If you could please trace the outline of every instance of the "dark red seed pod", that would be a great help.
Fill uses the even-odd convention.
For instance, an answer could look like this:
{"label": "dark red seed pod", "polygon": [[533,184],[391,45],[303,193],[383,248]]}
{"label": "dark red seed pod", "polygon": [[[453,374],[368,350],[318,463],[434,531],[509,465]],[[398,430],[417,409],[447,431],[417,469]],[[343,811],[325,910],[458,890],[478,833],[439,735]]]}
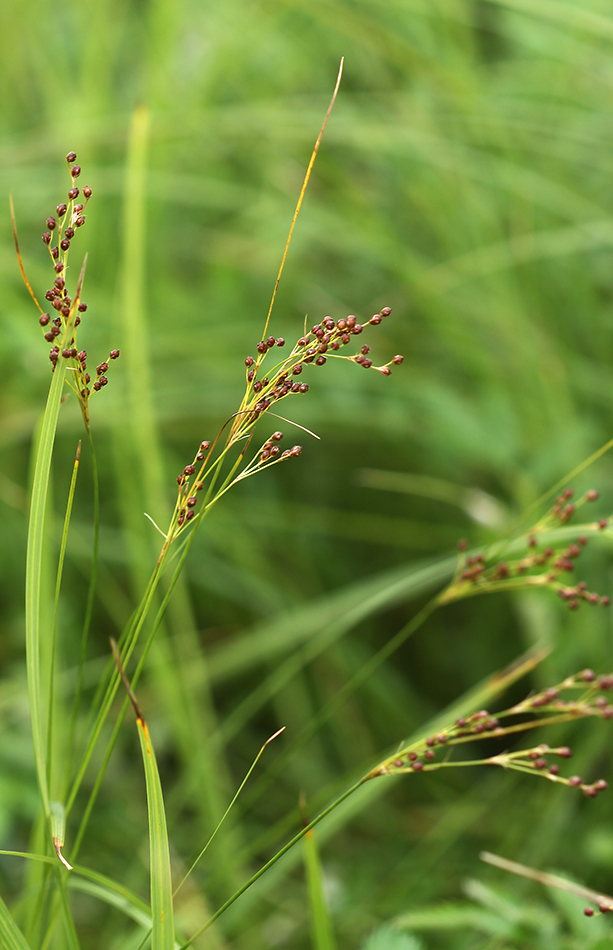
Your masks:
{"label": "dark red seed pod", "polygon": [[85,374],[85,379],[86,383],[89,383],[91,379],[90,374],[88,373]]}
{"label": "dark red seed pod", "polygon": [[584,794],[588,797],[596,798],[598,794],[598,790],[593,786],[587,786],[583,788]]}
{"label": "dark red seed pod", "polygon": [[54,335],[52,331],[47,331],[44,335],[45,340],[49,342],[50,342],[54,339]]}
{"label": "dark red seed pod", "polygon": [[195,514],[193,510],[188,510],[185,516],[185,518],[188,522],[190,520],[194,517],[194,513]]}
{"label": "dark red seed pod", "polygon": [[347,325],[347,321],[344,319],[339,319],[336,325],[338,329],[342,331],[346,329]]}
{"label": "dark red seed pod", "polygon": [[308,384],[304,383],[303,383],[299,385],[299,392],[302,394],[306,394],[304,393],[308,392],[309,388]]}
{"label": "dark red seed pod", "polygon": [[73,165],[73,166],[70,171],[73,178],[76,178],[80,175],[81,171],[81,167],[78,165]]}
{"label": "dark red seed pod", "polygon": [[399,355],[394,356],[392,362],[397,365],[401,364],[403,362],[404,358],[402,355],[398,354]]}
{"label": "dark red seed pod", "polygon": [[245,358],[245,364],[248,368],[254,365],[255,361],[253,357],[249,356]]}
{"label": "dark red seed pod", "polygon": [[204,452],[209,450],[211,445],[210,441],[206,440],[202,441],[200,446],[200,450]]}
{"label": "dark red seed pod", "polygon": [[81,322],[81,320],[80,316],[77,315],[75,319],[75,327],[79,326]]}
{"label": "dark red seed pod", "polygon": [[371,367],[372,366],[372,362],[369,358],[365,358],[362,363],[362,366],[367,369]]}
{"label": "dark red seed pod", "polygon": [[188,498],[186,503],[188,508],[191,508],[195,506],[197,502],[197,498],[196,496],[192,496]]}
{"label": "dark red seed pod", "polygon": [[302,371],[302,365],[299,363],[293,367],[292,372],[293,375],[299,375]]}
{"label": "dark red seed pod", "polygon": [[276,340],[273,336],[269,336],[266,340],[266,345],[269,349],[270,348],[275,345]]}
{"label": "dark red seed pod", "polygon": [[194,474],[195,472],[195,466],[192,464],[188,464],[184,469],[184,475],[189,476]]}
{"label": "dark red seed pod", "polygon": [[82,313],[86,312],[87,310],[87,304],[82,302],[80,302],[78,306],[78,311]]}
{"label": "dark red seed pod", "polygon": [[257,349],[258,353],[263,354],[267,351],[267,347],[265,342],[264,341],[260,341],[257,345]]}
{"label": "dark red seed pod", "polygon": [[341,340],[343,344],[348,344],[350,341],[350,335],[347,333],[343,333],[341,336]]}
{"label": "dark red seed pod", "polygon": [[61,331],[60,327],[54,326],[53,326],[50,331],[52,334],[54,338],[60,335]]}
{"label": "dark red seed pod", "polygon": [[295,393],[299,392],[300,388],[301,388],[299,382],[294,382],[291,387],[291,391]]}
{"label": "dark red seed pod", "polygon": [[285,339],[281,337],[278,337],[276,341],[276,345],[279,347],[283,347],[285,344]]}
{"label": "dark red seed pod", "polygon": [[80,216],[76,219],[75,224],[76,227],[81,227],[84,225],[85,221],[85,217],[81,216]]}
{"label": "dark red seed pod", "polygon": [[592,917],[594,914],[594,910],[590,907],[589,906],[584,909],[584,915],[587,917]]}
{"label": "dark red seed pod", "polygon": [[50,321],[50,315],[46,313],[43,313],[39,318],[39,322],[41,326],[46,326]]}
{"label": "dark red seed pod", "polygon": [[73,187],[68,191],[68,195],[69,199],[73,200],[77,198],[79,194],[79,190],[77,187]]}
{"label": "dark red seed pod", "polygon": [[47,290],[45,293],[45,298],[49,301],[53,301],[55,298],[55,293],[51,290]]}
{"label": "dark red seed pod", "polygon": [[83,192],[84,196],[88,199],[92,196],[92,191],[91,187],[87,185],[83,187]]}
{"label": "dark red seed pod", "polygon": [[117,349],[112,349],[109,355],[110,360],[111,359],[116,359],[120,356],[120,351]]}
{"label": "dark red seed pod", "polygon": [[560,771],[559,767],[556,765],[552,765],[549,769],[549,773],[555,776],[559,775],[559,771]]}
{"label": "dark red seed pod", "polygon": [[53,231],[56,227],[57,223],[54,217],[49,217],[46,222],[47,226],[50,231]]}
{"label": "dark red seed pod", "polygon": [[411,768],[415,771],[419,771],[423,770],[423,765],[420,761],[416,761],[412,764]]}
{"label": "dark red seed pod", "polygon": [[108,363],[104,362],[97,366],[97,375],[101,375],[107,371],[108,369]]}
{"label": "dark red seed pod", "polygon": [[356,327],[355,326],[357,322],[357,318],[353,315],[349,315],[346,319],[346,326],[350,328]]}
{"label": "dark red seed pod", "polygon": [[68,239],[64,238],[60,241],[60,245],[61,249],[65,251],[69,249],[70,245],[70,241]]}
{"label": "dark red seed pod", "polygon": [[296,457],[300,455],[302,451],[302,447],[299,445],[294,445],[291,450],[291,455]]}
{"label": "dark red seed pod", "polygon": [[378,325],[381,323],[381,319],[382,319],[380,314],[374,314],[371,318],[369,322],[373,325]]}
{"label": "dark red seed pod", "polygon": [[87,358],[87,353],[84,349],[78,353],[78,358],[81,363],[85,362]]}
{"label": "dark red seed pod", "polygon": [[59,256],[59,247],[55,247],[51,249],[51,253],[53,260],[57,260]]}
{"label": "dark red seed pod", "polygon": [[611,605],[610,604],[610,598],[606,595],[600,598],[600,605],[605,606]]}
{"label": "dark red seed pod", "polygon": [[75,151],[71,151],[67,154],[66,158],[67,162],[71,163],[75,161],[77,157]]}
{"label": "dark red seed pod", "polygon": [[64,265],[62,262],[58,261],[54,266],[56,273],[61,273],[64,269]]}
{"label": "dark red seed pod", "polygon": [[253,386],[254,393],[258,393],[262,390],[263,386],[261,381],[256,381]]}
{"label": "dark red seed pod", "polygon": [[71,350],[69,349],[63,349],[62,352],[62,356],[67,359],[70,358],[71,354]]}
{"label": "dark red seed pod", "polygon": [[390,307],[383,307],[380,312],[382,317],[386,317],[390,315],[392,311]]}
{"label": "dark red seed pod", "polygon": [[596,501],[599,497],[599,492],[595,490],[589,490],[586,494],[586,500],[590,502]]}
{"label": "dark red seed pod", "polygon": [[534,767],[537,769],[542,769],[547,767],[547,762],[545,758],[539,757],[534,762]]}
{"label": "dark red seed pod", "polygon": [[361,352],[363,355],[367,355],[370,351],[370,346],[366,344],[364,344],[361,348]]}
{"label": "dark red seed pod", "polygon": [[362,333],[364,327],[360,324],[356,324],[353,329],[353,331],[352,331],[354,335],[358,335]]}
{"label": "dark red seed pod", "polygon": [[325,364],[326,362],[326,357],[322,355],[322,356],[317,357],[315,361],[316,365],[321,366]]}
{"label": "dark red seed pod", "polygon": [[58,205],[56,210],[57,212],[58,217],[63,217],[67,210],[67,205],[63,203]]}
{"label": "dark red seed pod", "polygon": [[574,787],[579,787],[582,783],[582,779],[578,776],[571,776],[568,780],[568,782],[569,786]]}
{"label": "dark red seed pod", "polygon": [[96,380],[93,385],[93,389],[96,391],[100,391],[101,387],[101,384],[99,380]]}
{"label": "dark red seed pod", "polygon": [[43,233],[42,238],[43,242],[48,245],[50,244],[51,240],[51,234],[47,231]]}
{"label": "dark red seed pod", "polygon": [[73,228],[69,227],[65,229],[65,235],[68,239],[72,239],[74,236],[75,232]]}
{"label": "dark red seed pod", "polygon": [[53,308],[59,311],[60,310],[62,306],[62,302],[60,298],[54,298],[52,302],[52,304]]}
{"label": "dark red seed pod", "polygon": [[608,789],[608,784],[605,780],[601,779],[594,783],[594,787],[599,791],[603,791]]}
{"label": "dark red seed pod", "polygon": [[60,311],[64,317],[68,317],[70,313],[70,307],[65,305],[63,306],[62,306]]}

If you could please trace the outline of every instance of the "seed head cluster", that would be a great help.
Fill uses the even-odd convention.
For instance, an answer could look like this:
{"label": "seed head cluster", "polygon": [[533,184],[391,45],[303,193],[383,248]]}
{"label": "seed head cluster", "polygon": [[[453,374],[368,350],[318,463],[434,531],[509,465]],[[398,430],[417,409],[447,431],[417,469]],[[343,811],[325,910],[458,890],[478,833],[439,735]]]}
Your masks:
{"label": "seed head cluster", "polygon": [[[275,411],[280,401],[294,395],[305,395],[310,389],[303,376],[312,365],[322,367],[331,359],[343,359],[386,376],[391,374],[390,366],[402,364],[404,358],[398,354],[385,364],[376,366],[368,356],[371,347],[364,343],[357,354],[345,355],[343,349],[369,326],[377,326],[391,314],[391,308],[385,307],[362,324],[353,314],[336,321],[328,316],[301,337],[286,355],[278,352],[285,350],[285,338],[270,335],[256,344],[254,354],[245,357],[246,389],[238,411],[233,416],[226,441],[220,445],[221,433],[212,445],[209,441],[202,442],[192,461],[177,476],[178,496],[172,523],[167,537],[173,540],[196,515],[196,507],[206,479],[217,469],[232,446],[242,442],[241,460],[245,456],[253,435],[253,426],[268,410]],[[232,484],[269,466],[299,456],[303,450],[299,444],[283,449],[278,444],[283,438],[283,432],[276,430],[260,447],[255,455],[233,479]],[[275,365],[264,370],[264,361],[273,354],[278,355]],[[209,505],[209,493],[204,493]]]}
{"label": "seed head cluster", "polygon": [[[597,676],[592,670],[586,669],[555,686],[529,696],[524,700],[494,715],[485,709],[463,717],[436,733],[400,750],[369,773],[370,778],[382,775],[437,770],[441,768],[465,765],[495,765],[542,776],[553,782],[580,789],[587,797],[594,798],[609,786],[603,778],[588,784],[578,775],[564,776],[560,774],[560,766],[550,758],[567,759],[572,758],[572,750],[567,746],[551,747],[545,744],[518,751],[508,751],[476,761],[454,761],[450,759],[451,747],[484,739],[498,739],[531,729],[593,716],[608,720],[613,717],[613,709],[606,694],[613,690],[613,673]],[[580,692],[576,699],[564,694]]]}
{"label": "seed head cluster", "polygon": [[[577,610],[582,603],[594,606],[609,606],[611,598],[588,590],[587,585],[582,581],[575,584],[565,583],[565,575],[574,574],[576,563],[588,543],[588,538],[581,534],[575,541],[561,545],[546,544],[540,539],[541,532],[567,524],[578,509],[587,503],[594,503],[600,497],[597,491],[589,490],[576,503],[572,503],[573,491],[568,487],[556,500],[555,504],[539,523],[528,532],[526,538],[527,551],[525,555],[512,560],[499,560],[496,555],[490,558],[487,554],[466,555],[466,542],[461,541],[458,545],[460,555],[455,578],[441,599],[446,602],[480,592],[526,587],[545,586],[555,591],[571,610]],[[592,526],[598,530],[605,530],[609,525],[609,519],[601,519]]]}
{"label": "seed head cluster", "polygon": [[67,360],[72,377],[69,383],[78,396],[85,419],[88,420],[88,403],[93,392],[100,392],[108,383],[109,362],[119,358],[119,349],[111,350],[106,360],[97,366],[94,381],[87,369],[87,352],[78,348],[76,342],[78,328],[88,305],[80,299],[80,287],[72,298],[67,283],[69,253],[77,232],[86,222],[85,209],[92,195],[92,188],[87,184],[80,189],[76,183],[81,174],[81,168],[76,162],[76,153],[72,151],[66,155],[71,185],[67,193],[67,202],[58,203],[55,214],[48,217],[42,239],[48,248],[54,275],[53,286],[45,292],[45,299],[54,313],[41,313],[39,321],[45,340],[51,344],[49,355],[53,371],[60,360]]}

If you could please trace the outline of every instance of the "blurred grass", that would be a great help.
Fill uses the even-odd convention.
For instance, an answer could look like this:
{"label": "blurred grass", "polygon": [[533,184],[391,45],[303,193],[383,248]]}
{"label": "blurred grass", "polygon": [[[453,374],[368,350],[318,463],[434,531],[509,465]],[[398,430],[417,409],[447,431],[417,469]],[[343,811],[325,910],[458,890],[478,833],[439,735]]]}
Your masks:
{"label": "blurred grass", "polygon": [[[74,147],[94,195],[82,243],[89,249],[84,337],[95,364],[116,344],[123,353],[93,414],[102,488],[101,565],[88,670],[108,651],[108,637],[120,630],[158,541],[142,512],[162,513],[173,503],[173,479],[200,440],[211,437],[236,406],[246,357],[257,343],[300,183],[342,54],[346,72],[295,234],[276,307],[273,330],[291,340],[326,313],[368,315],[388,303],[395,311],[370,341],[376,358],[406,353],[390,380],[328,363],[291,416],[317,431],[297,464],[247,482],[206,520],[139,692],[154,733],[177,872],[198,853],[264,739],[283,723],[289,728],[269,754],[271,762],[424,602],[425,589],[411,591],[409,579],[431,557],[436,575],[460,535],[481,544],[497,526],[475,518],[466,500],[481,492],[510,518],[611,435],[613,173],[611,124],[613,19],[604,0],[387,0],[202,3],[24,2],[0,10],[0,188],[13,189],[26,268],[38,294],[47,286],[40,231],[64,192],[63,155]],[[355,800],[333,834],[319,839],[339,949],[359,946],[382,921],[461,901],[462,878],[490,879],[477,858],[483,847],[534,866],[565,868],[597,888],[612,892],[613,854],[606,797],[592,802],[501,775],[452,774],[396,786],[375,801]],[[203,904],[178,903],[182,929],[196,929],[222,899],[298,825],[281,823],[303,789],[312,802],[515,655],[543,638],[555,649],[533,680],[542,684],[580,666],[610,667],[613,647],[609,612],[568,614],[546,593],[458,603],[438,614],[293,756],[266,794],[254,794],[195,873]],[[28,457],[48,383],[48,360],[15,264],[7,212],[0,236],[2,354],[0,473],[2,601],[0,651],[0,826],[3,847],[25,850],[36,802],[23,672],[23,571]],[[107,775],[81,860],[147,898],[146,814],[136,739],[126,728]],[[78,654],[92,535],[91,468],[82,458],[59,607],[58,690],[69,696]],[[294,865],[229,925],[227,938],[236,950],[310,945],[303,877]],[[83,950],[122,945],[126,915],[71,891]],[[52,483],[57,511],[63,510],[80,419],[71,402],[62,408]],[[607,775],[608,733],[587,724],[576,752],[576,769]],[[126,175],[134,174],[134,107],[150,121],[136,207],[125,201]],[[610,592],[612,573],[607,545],[593,545],[580,569],[591,588]],[[576,946],[570,922],[551,901],[542,921],[550,947]],[[600,489],[604,514],[613,508],[612,461],[605,457],[575,485]],[[427,947],[470,947],[470,930],[420,930]],[[365,482],[363,469],[409,477],[407,493]],[[0,872],[8,903],[19,888],[11,858],[3,857]],[[492,908],[461,905],[466,918],[492,920]],[[512,901],[531,893],[523,882],[504,882]],[[528,938],[506,922],[506,942]],[[397,583],[397,595],[377,602],[377,593]],[[285,670],[292,678],[270,691]]]}

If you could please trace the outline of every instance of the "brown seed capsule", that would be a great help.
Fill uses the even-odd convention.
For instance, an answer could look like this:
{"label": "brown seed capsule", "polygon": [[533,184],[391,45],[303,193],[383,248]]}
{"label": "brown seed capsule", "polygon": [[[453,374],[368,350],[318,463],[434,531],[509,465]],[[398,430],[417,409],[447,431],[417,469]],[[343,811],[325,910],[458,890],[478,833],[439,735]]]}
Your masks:
{"label": "brown seed capsule", "polygon": [[285,339],[281,337],[278,337],[276,341],[276,345],[279,347],[283,347],[285,344]]}
{"label": "brown seed capsule", "polygon": [[60,245],[61,249],[65,251],[69,249],[70,245],[70,241],[68,239],[64,238],[60,241]]}
{"label": "brown seed capsule", "polygon": [[587,917],[592,917],[594,914],[594,910],[590,907],[589,906],[584,909],[584,915]]}
{"label": "brown seed capsule", "polygon": [[299,385],[299,392],[302,394],[306,394],[304,393],[308,392],[309,388],[308,384],[304,383],[303,383]]}
{"label": "brown seed capsule", "polygon": [[65,235],[68,239],[72,239],[74,236],[75,232],[73,228],[69,227],[65,229]]}
{"label": "brown seed capsule", "polygon": [[75,151],[71,151],[67,154],[66,158],[67,162],[71,163],[75,161],[77,157]]}
{"label": "brown seed capsule", "polygon": [[42,313],[39,319],[39,322],[41,326],[46,326],[50,321],[50,315],[46,313]]}
{"label": "brown seed capsule", "polygon": [[267,347],[265,342],[264,341],[260,341],[257,345],[256,349],[257,349],[258,353],[262,354],[266,352],[267,351]]}
{"label": "brown seed capsule", "polygon": [[76,227],[81,227],[84,225],[85,221],[85,217],[81,216],[80,216],[76,219],[75,224]]}
{"label": "brown seed capsule", "polygon": [[404,358],[402,355],[398,354],[399,355],[394,356],[392,362],[397,365],[401,364],[403,362]]}
{"label": "brown seed capsule", "polygon": [[578,776],[574,775],[576,776],[571,776],[568,780],[568,782],[569,786],[574,787],[579,787],[582,783],[582,779]]}
{"label": "brown seed capsule", "polygon": [[601,779],[594,783],[594,787],[599,791],[603,791],[608,789],[608,784],[605,780]]}
{"label": "brown seed capsule", "polygon": [[297,382],[296,382],[292,384],[291,388],[291,392],[295,393],[299,392],[300,388],[301,388],[299,383]]}
{"label": "brown seed capsule", "polygon": [[293,367],[292,372],[293,375],[299,375],[302,371],[302,365],[299,363]]}
{"label": "brown seed capsule", "polygon": [[357,322],[357,318],[353,315],[349,315],[346,319],[346,326],[351,328],[355,327],[355,326]]}
{"label": "brown seed capsule", "polygon": [[43,242],[48,245],[50,244],[51,240],[51,234],[47,231],[43,233],[42,238]]}
{"label": "brown seed capsule", "polygon": [[583,788],[584,794],[588,797],[596,798],[598,794],[598,790],[593,786],[587,786]]}
{"label": "brown seed capsule", "polygon": [[249,368],[254,365],[255,361],[253,357],[249,356],[245,358],[245,365]]}
{"label": "brown seed capsule", "polygon": [[283,437],[283,433],[279,431],[277,431],[272,434],[271,439],[273,441],[280,441]]}
{"label": "brown seed capsule", "polygon": [[362,364],[363,368],[369,369],[372,365],[372,361],[368,358],[364,358]]}
{"label": "brown seed capsule", "polygon": [[54,266],[56,273],[61,273],[64,269],[64,265],[63,263],[58,261]]}
{"label": "brown seed capsule", "polygon": [[60,311],[64,317],[68,317],[70,313],[70,307],[66,305],[62,306]]}
{"label": "brown seed capsule", "polygon": [[54,335],[53,332],[49,331],[44,334],[44,337],[46,341],[50,342],[54,339]]}
{"label": "brown seed capsule", "polygon": [[197,498],[196,496],[192,496],[188,498],[186,503],[188,508],[191,508],[195,506],[197,502]]}
{"label": "brown seed capsule", "polygon": [[207,451],[210,447],[210,441],[206,440],[202,442],[201,443],[200,448],[203,452]]}
{"label": "brown seed capsule", "polygon": [[192,476],[195,472],[195,466],[192,464],[187,464],[189,465],[185,466],[183,474],[187,476]]}
{"label": "brown seed capsule", "polygon": [[50,231],[53,231],[56,227],[57,223],[55,219],[53,217],[49,217],[46,222],[47,226]]}
{"label": "brown seed capsule", "polygon": [[589,490],[586,494],[586,500],[590,502],[596,501],[599,497],[599,492],[595,490]]}
{"label": "brown seed capsule", "polygon": [[315,361],[316,365],[321,366],[325,364],[326,362],[326,357],[322,355],[322,356],[317,357]]}
{"label": "brown seed capsule", "polygon": [[78,165],[74,165],[71,169],[70,171],[73,178],[75,178],[79,176],[81,172],[81,167]]}
{"label": "brown seed capsule", "polygon": [[60,310],[62,306],[62,302],[60,298],[55,298],[52,300],[52,304],[53,308],[59,311]]}
{"label": "brown seed capsule", "polygon": [[108,363],[104,362],[97,366],[97,375],[101,375],[107,371],[108,369]]}
{"label": "brown seed capsule", "polygon": [[265,342],[267,347],[270,348],[275,345],[275,339],[273,336],[269,336]]}
{"label": "brown seed capsule", "polygon": [[262,383],[261,381],[256,381],[253,386],[254,391],[255,393],[259,393],[262,389],[263,388]]}
{"label": "brown seed capsule", "polygon": [[419,771],[423,770],[423,765],[424,764],[419,761],[415,761],[411,766],[414,771]]}
{"label": "brown seed capsule", "polygon": [[56,210],[57,212],[58,217],[63,217],[67,210],[67,205],[63,203],[62,203],[58,205]]}
{"label": "brown seed capsule", "polygon": [[390,315],[392,311],[390,307],[383,307],[380,312],[382,317],[386,317]]}
{"label": "brown seed capsule", "polygon": [[294,445],[291,450],[291,455],[296,457],[300,455],[302,451],[302,447],[299,445]]}
{"label": "brown seed capsule", "polygon": [[555,776],[559,775],[559,771],[560,771],[559,767],[557,765],[553,765],[549,767],[549,773]]}
{"label": "brown seed capsule", "polygon": [[73,200],[77,198],[79,194],[79,190],[77,187],[73,187],[68,191],[68,195],[69,199]]}
{"label": "brown seed capsule", "polygon": [[111,359],[116,359],[120,356],[120,351],[117,349],[112,349],[109,355],[110,360]]}
{"label": "brown seed capsule", "polygon": [[90,186],[84,186],[83,188],[83,192],[84,196],[88,199],[92,196],[92,190]]}

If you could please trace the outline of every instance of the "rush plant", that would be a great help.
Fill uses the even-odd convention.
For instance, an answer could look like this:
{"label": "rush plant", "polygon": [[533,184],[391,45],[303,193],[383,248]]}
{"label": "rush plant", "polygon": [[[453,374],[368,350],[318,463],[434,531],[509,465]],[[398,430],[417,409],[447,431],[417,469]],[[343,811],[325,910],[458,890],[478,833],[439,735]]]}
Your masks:
{"label": "rush plant", "polygon": [[[42,336],[50,346],[51,381],[35,456],[28,534],[26,585],[26,638],[28,693],[41,815],[34,837],[39,850],[21,854],[42,868],[26,904],[28,919],[23,933],[6,905],[0,902],[0,935],[7,948],[49,948],[61,926],[60,946],[79,947],[79,939],[68,897],[68,885],[93,895],[123,910],[142,930],[142,946],[150,937],[153,950],[185,950],[291,849],[305,838],[314,950],[332,948],[334,938],[321,895],[321,877],[313,830],[323,819],[366,784],[389,777],[478,765],[497,766],[581,790],[590,799],[608,787],[605,781],[562,775],[559,764],[571,756],[570,748],[539,743],[521,749],[510,745],[517,734],[587,717],[609,720],[613,712],[606,695],[613,686],[613,675],[584,671],[492,714],[483,708],[533,668],[540,657],[532,654],[459,700],[453,710],[376,762],[365,763],[360,776],[301,828],[190,934],[179,933],[173,921],[174,897],[207,849],[221,822],[174,890],[166,811],[152,734],[136,690],[197,531],[207,514],[238,484],[277,465],[294,462],[303,452],[300,443],[283,448],[285,434],[279,426],[291,427],[292,400],[309,392],[310,372],[318,373],[330,360],[343,360],[387,378],[403,358],[398,354],[379,366],[373,363],[365,334],[391,316],[387,305],[368,318],[326,315],[291,344],[269,332],[272,310],[294,226],[339,82],[309,163],[261,337],[245,360],[245,389],[237,409],[213,438],[202,439],[176,478],[176,495],[169,523],[159,527],[160,550],[140,600],[109,655],[89,708],[83,709],[83,680],[96,579],[99,510],[97,477],[89,405],[105,390],[120,349],[112,349],[93,371],[78,340],[87,329],[83,296],[87,256],[72,283],[68,263],[82,234],[92,187],[76,185],[82,173],[74,151],[67,154],[69,186],[66,199],[47,220],[43,240],[48,250],[52,284],[43,296],[50,309],[45,313],[27,277],[14,230],[18,261],[27,288],[38,309]],[[609,531],[609,518],[574,526],[570,523],[580,507],[598,498],[592,490],[574,504],[567,488],[547,513],[528,529],[510,534],[481,552],[468,552],[464,543],[451,570],[445,567],[438,581],[448,583],[322,708],[307,732],[293,737],[275,765],[276,770],[437,609],[477,595],[509,590],[543,588],[555,591],[574,610],[581,604],[607,605],[609,598],[589,591],[585,582],[566,583],[591,535]],[[91,577],[72,704],[68,707],[56,687],[57,605],[80,458],[77,451],[69,493],[57,571],[51,644],[44,642],[41,600],[44,527],[55,435],[66,388],[78,399],[94,470],[95,527]],[[150,864],[150,902],[97,871],[78,865],[78,857],[119,732],[130,704],[135,712],[146,781]],[[499,752],[462,758],[462,749],[486,740],[503,742]],[[83,794],[83,780],[97,752],[97,775],[87,796]],[[127,694],[110,728],[109,724],[121,687]]]}

